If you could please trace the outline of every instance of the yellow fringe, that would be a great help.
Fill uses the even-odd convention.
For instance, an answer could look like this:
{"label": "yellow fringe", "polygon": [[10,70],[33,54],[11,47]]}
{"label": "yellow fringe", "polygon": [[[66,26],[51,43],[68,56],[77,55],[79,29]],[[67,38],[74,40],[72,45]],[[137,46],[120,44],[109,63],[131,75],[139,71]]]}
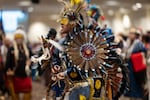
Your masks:
{"label": "yellow fringe", "polygon": [[92,78],[88,78],[87,80],[90,86],[90,99],[88,100],[92,100],[95,90],[94,89],[94,83]]}

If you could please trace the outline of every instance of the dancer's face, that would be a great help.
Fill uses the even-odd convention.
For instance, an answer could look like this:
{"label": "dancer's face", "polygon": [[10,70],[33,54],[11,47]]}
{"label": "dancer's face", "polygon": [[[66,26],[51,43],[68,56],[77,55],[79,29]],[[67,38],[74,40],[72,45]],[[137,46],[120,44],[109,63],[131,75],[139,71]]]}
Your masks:
{"label": "dancer's face", "polygon": [[61,24],[61,33],[68,33],[70,31],[69,26],[69,24],[65,25],[66,24]]}

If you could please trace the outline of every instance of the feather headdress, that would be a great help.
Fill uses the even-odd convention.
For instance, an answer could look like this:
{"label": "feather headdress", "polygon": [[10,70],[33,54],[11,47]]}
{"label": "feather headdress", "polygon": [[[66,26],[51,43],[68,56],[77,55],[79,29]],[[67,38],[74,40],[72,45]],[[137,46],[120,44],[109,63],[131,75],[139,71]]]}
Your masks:
{"label": "feather headdress", "polygon": [[84,3],[85,3],[84,0],[71,0],[68,2],[64,0],[57,0],[64,5],[64,7],[60,14],[60,19],[58,21],[62,24],[74,23],[78,23],[78,22],[80,19],[80,12],[83,7]]}

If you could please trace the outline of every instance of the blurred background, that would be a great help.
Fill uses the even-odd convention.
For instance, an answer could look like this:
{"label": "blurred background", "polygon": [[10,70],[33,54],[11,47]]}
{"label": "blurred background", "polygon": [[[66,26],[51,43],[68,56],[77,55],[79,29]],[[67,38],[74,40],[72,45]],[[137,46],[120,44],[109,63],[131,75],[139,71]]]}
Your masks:
{"label": "blurred background", "polygon": [[[28,33],[30,42],[37,42],[36,37],[35,40],[34,41],[31,37],[33,36],[35,37],[39,36],[46,33],[49,27],[55,27],[58,31],[59,29],[59,25],[56,21],[59,17],[60,10],[62,9],[62,5],[55,0],[0,0],[1,17],[5,33],[11,37],[11,33],[20,25],[21,25],[25,28],[27,33]],[[150,25],[150,1],[148,0],[91,0],[92,4],[96,4],[100,6],[101,12],[105,17],[105,19],[103,23],[108,25],[108,27],[111,27],[114,33],[117,34],[120,32],[124,32],[129,30],[130,27],[138,27],[142,29],[144,31],[148,30]]]}
{"label": "blurred background", "polygon": [[[54,28],[57,30],[58,34],[57,38],[59,38],[60,25],[57,21],[59,18],[60,12],[63,6],[55,0],[0,0],[0,27],[4,32],[6,37],[12,41],[13,39],[14,33],[17,27],[21,26],[25,29],[27,38],[26,38],[31,46],[34,54],[36,50],[37,51],[41,48],[36,45],[40,43],[39,38],[42,35],[46,35],[48,32],[49,28]],[[150,29],[150,0],[91,0],[91,4],[95,4],[99,6],[101,13],[104,17],[104,19],[100,22],[102,25],[107,24],[107,26],[111,28],[113,33],[116,35],[121,33],[123,35],[127,37],[128,33],[129,33],[131,28],[138,28],[142,34],[143,35],[147,33]],[[36,73],[36,70],[37,66],[35,63],[32,68],[33,76],[32,74],[33,84],[33,88],[32,92],[33,100],[44,100],[46,88],[46,87],[42,77]],[[149,52],[150,50],[150,40],[149,43]],[[129,100],[124,98],[120,100]],[[150,39],[150,35],[149,34],[149,38],[148,41]],[[149,60],[150,62],[150,58],[149,56]],[[150,73],[148,73],[149,77]],[[141,99],[137,99],[135,100],[139,100]],[[36,47],[38,48],[33,48]]]}

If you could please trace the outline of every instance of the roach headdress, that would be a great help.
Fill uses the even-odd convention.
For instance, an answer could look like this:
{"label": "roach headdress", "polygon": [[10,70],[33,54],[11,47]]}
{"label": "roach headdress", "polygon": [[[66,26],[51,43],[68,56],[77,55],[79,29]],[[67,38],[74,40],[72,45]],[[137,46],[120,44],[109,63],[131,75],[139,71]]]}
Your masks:
{"label": "roach headdress", "polygon": [[62,24],[75,23],[79,23],[80,19],[81,21],[81,16],[80,12],[83,7],[84,1],[85,0],[70,0],[70,2],[64,1],[66,0],[57,0],[60,2],[64,5],[64,7],[60,14],[60,17],[59,22]]}

